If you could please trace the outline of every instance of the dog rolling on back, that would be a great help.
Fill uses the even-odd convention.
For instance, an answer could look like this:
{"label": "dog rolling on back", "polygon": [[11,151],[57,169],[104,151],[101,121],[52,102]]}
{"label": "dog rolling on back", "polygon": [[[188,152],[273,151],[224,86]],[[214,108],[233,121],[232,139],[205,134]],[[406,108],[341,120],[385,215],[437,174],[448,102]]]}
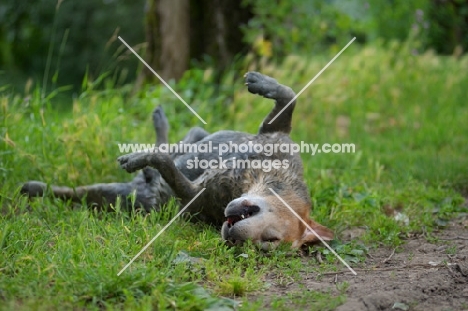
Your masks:
{"label": "dog rolling on back", "polygon": [[[124,183],[98,184],[74,188],[53,186],[49,188],[56,197],[79,202],[85,197],[88,203],[104,209],[121,197],[124,205],[131,206],[129,195],[135,193],[134,206],[143,208],[148,211],[157,210],[172,197],[179,199],[180,206],[184,206],[194,198],[204,187],[205,189],[189,206],[186,210],[195,219],[220,226],[223,239],[236,245],[250,239],[266,250],[282,242],[289,242],[295,247],[318,241],[317,237],[271,192],[270,187],[318,234],[325,240],[331,240],[334,234],[327,228],[313,221],[309,216],[312,207],[309,192],[304,181],[302,160],[298,154],[278,152],[267,155],[250,150],[242,153],[233,148],[219,156],[218,147],[228,141],[231,145],[254,144],[294,144],[289,136],[295,101],[287,106],[296,94],[288,87],[280,84],[274,79],[255,72],[250,72],[245,75],[246,86],[251,93],[275,100],[275,106],[264,120],[257,134],[251,134],[233,131],[221,131],[211,134],[200,128],[192,128],[182,142],[196,145],[211,144],[213,152],[199,152],[196,147],[194,152],[163,153],[159,152],[127,154],[118,158],[121,167],[130,172],[141,170],[132,182]],[[161,106],[152,113],[157,145],[167,144],[168,123]],[[47,184],[31,180],[22,186],[22,192],[32,197],[44,195],[47,191]],[[235,158],[244,161],[267,160],[271,163],[282,164],[268,170],[241,165],[235,165]],[[194,160],[219,161],[224,162],[215,168],[203,168],[193,166]],[[286,106],[288,107],[274,120],[275,116]]]}

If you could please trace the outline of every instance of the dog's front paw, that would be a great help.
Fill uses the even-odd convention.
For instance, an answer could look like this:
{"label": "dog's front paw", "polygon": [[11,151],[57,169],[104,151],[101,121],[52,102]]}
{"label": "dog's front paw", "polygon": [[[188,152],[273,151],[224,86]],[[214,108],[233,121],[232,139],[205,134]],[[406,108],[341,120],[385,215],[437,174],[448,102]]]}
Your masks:
{"label": "dog's front paw", "polygon": [[270,77],[264,75],[258,72],[248,72],[244,75],[245,79],[245,84],[247,85],[249,92],[263,96],[267,98],[271,98],[275,99],[278,96],[277,91],[279,85],[277,81]]}
{"label": "dog's front paw", "polygon": [[149,153],[138,152],[137,153],[133,153],[121,156],[117,159],[117,160],[122,168],[126,170],[127,172],[131,173],[144,168],[148,166],[149,164]]}

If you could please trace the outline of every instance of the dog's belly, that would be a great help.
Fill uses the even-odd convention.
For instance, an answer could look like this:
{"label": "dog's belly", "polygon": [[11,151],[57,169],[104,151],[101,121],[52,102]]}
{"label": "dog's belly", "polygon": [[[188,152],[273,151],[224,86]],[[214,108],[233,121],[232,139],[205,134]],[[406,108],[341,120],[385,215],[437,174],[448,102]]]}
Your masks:
{"label": "dog's belly", "polygon": [[[197,147],[195,152],[183,153],[177,155],[174,160],[176,167],[189,179],[193,181],[207,171],[216,170],[232,169],[240,166],[247,161],[258,160],[262,161],[267,160],[281,160],[279,161],[287,160],[300,161],[299,154],[291,155],[288,153],[274,152],[266,154],[263,152],[257,153],[252,146],[256,145],[291,144],[293,143],[287,134],[281,133],[276,133],[256,135],[232,131],[220,131],[206,137],[202,140],[194,144]],[[202,149],[201,145],[210,147],[207,153]],[[239,146],[250,146],[247,151],[242,150]],[[229,150],[225,151],[227,147]]]}
{"label": "dog's belly", "polygon": [[[231,131],[221,131],[208,136],[196,143],[197,145],[206,144],[211,144],[211,152],[196,152],[181,154],[174,159],[176,166],[187,178],[205,188],[204,195],[209,202],[210,210],[203,210],[202,215],[212,219],[216,223],[221,224],[224,220],[224,210],[228,203],[246,193],[251,188],[252,184],[269,180],[268,176],[277,174],[277,168],[270,166],[274,160],[277,165],[283,166],[285,159],[290,170],[296,170],[302,175],[302,164],[298,153],[292,156],[288,153],[274,152],[268,154],[255,152],[254,147],[244,152],[233,147],[221,154],[220,150],[221,144],[234,145],[249,144],[253,145],[258,144],[262,145],[269,144],[289,144],[293,143],[287,134],[278,133],[255,135]],[[281,182],[276,176],[273,180]]]}
{"label": "dog's belly", "polygon": [[[223,168],[226,161],[234,156],[233,152],[221,153],[220,146],[221,145],[230,143],[239,145],[255,139],[255,135],[232,131],[221,131],[213,134],[209,135],[202,140],[190,145],[196,149],[186,153],[179,153],[174,160],[176,167],[189,179],[193,181],[203,174],[207,170]],[[203,147],[207,147],[204,150]]]}

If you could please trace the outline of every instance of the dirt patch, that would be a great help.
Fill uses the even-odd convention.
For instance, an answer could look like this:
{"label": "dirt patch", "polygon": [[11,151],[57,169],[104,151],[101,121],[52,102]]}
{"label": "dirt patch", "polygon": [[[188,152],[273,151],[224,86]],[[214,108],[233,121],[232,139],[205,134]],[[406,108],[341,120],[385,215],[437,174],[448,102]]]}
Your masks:
{"label": "dirt patch", "polygon": [[[321,275],[304,275],[301,283],[294,282],[279,284],[275,283],[275,274],[269,275],[269,281],[272,285],[268,291],[272,298],[296,292],[305,286],[308,290],[328,292],[338,295],[343,292],[347,297],[346,302],[335,310],[341,311],[364,310],[468,310],[468,218],[465,216],[454,221],[444,230],[437,233],[434,241],[429,242],[423,237],[417,237],[407,240],[405,244],[396,250],[384,248],[380,248],[369,252],[368,258],[365,263],[356,269],[357,276],[352,275],[347,269],[337,273],[328,273]],[[268,298],[264,297],[265,308],[269,307]],[[310,264],[310,258],[304,258],[304,265]],[[342,288],[347,283],[348,287]]]}

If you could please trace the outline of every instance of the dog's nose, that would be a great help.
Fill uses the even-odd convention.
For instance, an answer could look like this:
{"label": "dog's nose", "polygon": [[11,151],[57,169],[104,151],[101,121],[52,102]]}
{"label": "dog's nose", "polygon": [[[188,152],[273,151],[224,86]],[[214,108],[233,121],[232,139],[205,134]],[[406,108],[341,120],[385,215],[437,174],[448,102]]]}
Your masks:
{"label": "dog's nose", "polygon": [[241,204],[245,206],[251,206],[256,205],[250,201],[246,199],[244,199]]}
{"label": "dog's nose", "polygon": [[226,220],[229,228],[230,228],[235,224],[241,221],[254,215],[260,211],[260,207],[256,205],[248,199],[240,198],[230,202],[226,208],[225,211]]}
{"label": "dog's nose", "polygon": [[230,202],[226,208],[225,212],[225,216],[227,217],[234,216],[238,216],[242,218],[247,218],[260,211],[260,208],[250,200],[242,198],[240,198]]}

